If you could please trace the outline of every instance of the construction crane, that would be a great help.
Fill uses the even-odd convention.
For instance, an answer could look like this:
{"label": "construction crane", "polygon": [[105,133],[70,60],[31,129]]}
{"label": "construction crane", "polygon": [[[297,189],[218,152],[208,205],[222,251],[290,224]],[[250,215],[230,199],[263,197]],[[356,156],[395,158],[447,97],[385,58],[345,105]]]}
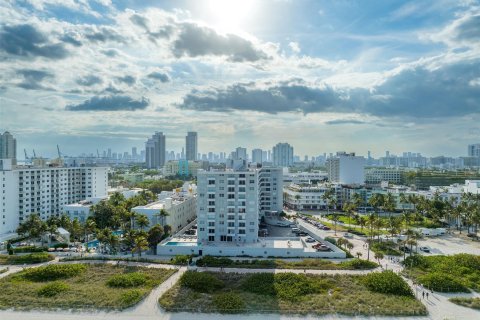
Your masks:
{"label": "construction crane", "polygon": [[30,159],[27,154],[26,148],[25,150],[24,148],[25,160],[26,160]]}
{"label": "construction crane", "polygon": [[57,146],[58,158],[62,158],[61,152],[60,151],[58,143]]}
{"label": "construction crane", "polygon": [[96,152],[97,150],[97,158],[100,158],[99,150],[97,148]]}
{"label": "construction crane", "polygon": [[34,149],[33,148],[33,153],[34,157],[32,158],[37,158],[36,154]]}

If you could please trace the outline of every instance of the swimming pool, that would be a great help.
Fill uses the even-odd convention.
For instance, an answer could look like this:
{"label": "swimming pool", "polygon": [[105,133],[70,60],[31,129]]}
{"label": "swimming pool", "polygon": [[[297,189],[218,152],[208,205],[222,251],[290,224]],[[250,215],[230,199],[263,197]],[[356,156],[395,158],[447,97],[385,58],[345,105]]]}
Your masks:
{"label": "swimming pool", "polygon": [[195,246],[198,244],[194,242],[168,242],[164,245],[169,246]]}

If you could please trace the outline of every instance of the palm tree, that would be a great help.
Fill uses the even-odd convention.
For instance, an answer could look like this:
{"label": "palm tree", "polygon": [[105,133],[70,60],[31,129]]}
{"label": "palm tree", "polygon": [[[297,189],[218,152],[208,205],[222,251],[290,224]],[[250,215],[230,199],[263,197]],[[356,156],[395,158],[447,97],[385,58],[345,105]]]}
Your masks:
{"label": "palm tree", "polygon": [[127,230],[123,235],[123,242],[131,251],[132,257],[134,256],[134,252],[133,249],[135,245],[135,240],[137,236],[137,232],[135,230],[129,229],[131,230]]}
{"label": "palm tree", "polygon": [[359,224],[361,228],[361,232],[363,232],[363,228],[366,226],[367,222],[367,218],[363,217],[365,216],[360,216],[358,220],[358,224]]}
{"label": "palm tree", "polygon": [[395,211],[396,207],[396,201],[392,193],[390,192],[388,192],[384,197],[382,206],[383,204],[384,209],[389,212],[389,217],[391,217],[391,212]]}
{"label": "palm tree", "polygon": [[378,264],[380,264],[380,260],[384,258],[384,254],[380,252],[376,252],[374,253],[374,257],[378,262]]}
{"label": "palm tree", "polygon": [[138,214],[136,217],[136,221],[139,228],[143,231],[145,227],[149,227],[147,226],[151,223],[150,222],[147,216],[143,214]]}
{"label": "palm tree", "polygon": [[159,213],[154,215],[157,217],[160,217],[161,219],[160,224],[163,226],[165,226],[167,221],[166,222],[166,217],[170,215],[166,210],[162,208],[163,209],[160,209]]}
{"label": "palm tree", "polygon": [[374,233],[373,234],[373,229],[375,225],[377,218],[374,213],[370,213],[367,217],[366,222],[369,227],[370,232],[370,236],[372,240],[373,239]]}
{"label": "palm tree", "polygon": [[147,239],[143,236],[141,235],[139,235],[135,237],[134,246],[132,252],[137,252],[139,257],[141,257],[141,252],[147,249],[148,249],[148,243]]}
{"label": "palm tree", "polygon": [[343,211],[346,212],[347,215],[349,220],[349,225],[351,225],[351,219],[355,209],[354,208],[355,205],[352,203],[348,201],[343,204]]}
{"label": "palm tree", "polygon": [[331,185],[327,185],[327,189],[322,196],[322,198],[324,201],[326,205],[327,209],[327,217],[329,214],[329,212],[332,201],[335,195],[333,188],[332,189]]}
{"label": "palm tree", "polygon": [[362,255],[363,255],[362,252],[356,252],[357,257],[359,260]]}
{"label": "palm tree", "polygon": [[148,232],[147,240],[149,244],[149,245],[153,250],[154,254],[158,253],[157,252],[157,245],[162,241],[164,233],[164,229],[163,228],[160,224],[155,224]]}
{"label": "palm tree", "polygon": [[88,246],[89,234],[93,232],[96,228],[96,224],[94,220],[90,218],[88,218],[84,225],[85,243],[86,250],[87,252],[89,251]]}

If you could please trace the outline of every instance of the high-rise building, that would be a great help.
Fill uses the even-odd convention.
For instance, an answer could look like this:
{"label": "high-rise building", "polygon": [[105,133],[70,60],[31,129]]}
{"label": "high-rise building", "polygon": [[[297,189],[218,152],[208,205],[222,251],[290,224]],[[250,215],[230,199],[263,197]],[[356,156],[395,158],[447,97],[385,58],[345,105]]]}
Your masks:
{"label": "high-rise building", "polygon": [[104,167],[22,167],[12,166],[9,159],[2,159],[0,163],[0,176],[3,181],[0,185],[0,192],[4,198],[0,202],[0,234],[15,232],[21,222],[25,221],[30,214],[37,214],[44,220],[51,216],[59,216],[62,212],[63,206],[72,203],[90,198],[106,196],[108,183],[108,168]]}
{"label": "high-rise building", "polygon": [[166,145],[166,140],[165,135],[161,132],[156,132],[151,138],[147,140],[146,145],[146,164],[147,168],[152,168],[159,169],[163,167],[165,163]]}
{"label": "high-rise building", "polygon": [[253,149],[252,152],[252,162],[261,164],[264,160],[263,157],[263,151],[260,149]]}
{"label": "high-rise building", "polygon": [[468,145],[468,156],[471,157],[480,157],[480,143],[478,144],[474,144]]}
{"label": "high-rise building", "polygon": [[293,147],[291,146],[287,143],[279,143],[273,147],[273,165],[276,166],[285,167],[289,167],[293,165],[294,161],[293,151]]}
{"label": "high-rise building", "polygon": [[132,147],[132,158],[133,160],[137,160],[138,157],[137,152],[137,147]]}
{"label": "high-rise building", "polygon": [[2,135],[0,132],[0,159],[12,159],[12,163],[16,165],[17,153],[16,139],[14,139],[12,134],[11,134],[7,131],[5,131]]}
{"label": "high-rise building", "polygon": [[248,160],[247,153],[247,149],[242,147],[237,147],[232,153],[232,159],[235,160]]}
{"label": "high-rise building", "polygon": [[197,160],[198,146],[198,137],[197,132],[188,132],[186,138],[186,160]]}
{"label": "high-rise building", "polygon": [[329,181],[342,184],[364,184],[365,180],[365,175],[364,171],[365,163],[365,158],[360,156],[355,156],[355,153],[337,152],[336,156],[328,158],[326,162],[326,165]]}
{"label": "high-rise building", "polygon": [[282,168],[256,168],[248,170],[205,171],[199,170],[197,174],[198,188],[198,203],[197,208],[198,230],[198,243],[220,242],[255,243],[258,239],[259,221],[262,216],[273,211],[282,211],[283,201]]}

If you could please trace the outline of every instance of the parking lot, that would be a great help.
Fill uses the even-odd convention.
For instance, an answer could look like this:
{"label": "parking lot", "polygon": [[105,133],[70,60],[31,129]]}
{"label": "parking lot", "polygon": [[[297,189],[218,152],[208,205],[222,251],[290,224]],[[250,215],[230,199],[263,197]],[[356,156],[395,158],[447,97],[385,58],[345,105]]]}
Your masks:
{"label": "parking lot", "polygon": [[451,235],[445,235],[437,237],[425,237],[422,239],[418,240],[418,247],[425,246],[429,248],[431,252],[428,254],[435,255],[451,255],[461,253],[466,253],[480,255],[480,242],[476,241],[468,240],[463,239],[457,236]]}

